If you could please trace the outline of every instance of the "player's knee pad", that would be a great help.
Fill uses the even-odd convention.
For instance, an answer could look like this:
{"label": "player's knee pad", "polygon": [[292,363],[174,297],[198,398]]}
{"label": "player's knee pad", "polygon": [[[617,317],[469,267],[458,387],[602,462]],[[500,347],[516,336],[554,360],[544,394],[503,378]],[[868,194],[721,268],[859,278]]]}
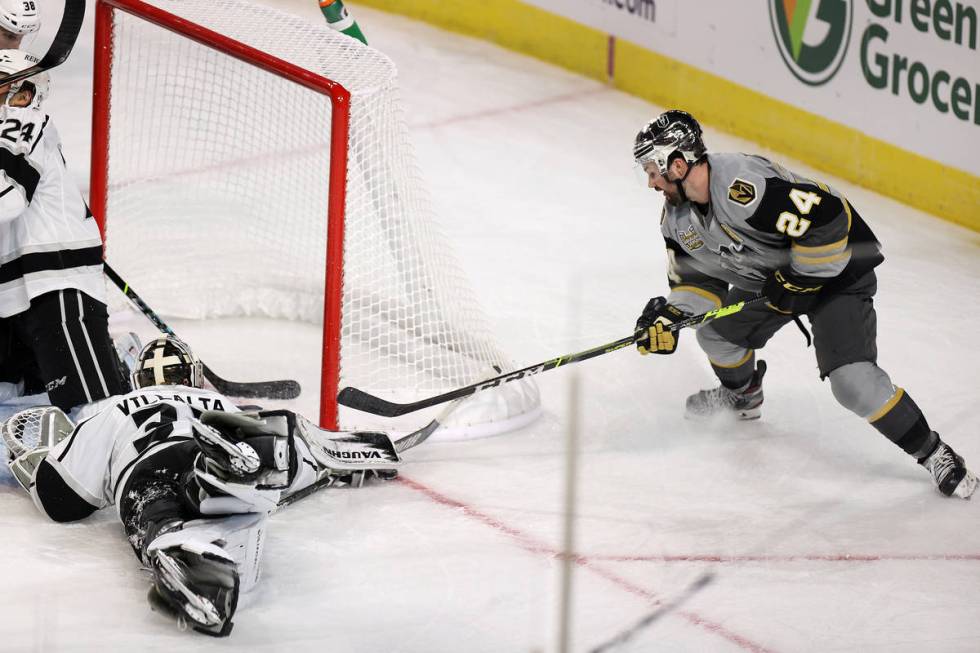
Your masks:
{"label": "player's knee pad", "polygon": [[895,389],[886,372],[872,362],[858,362],[842,366],[829,373],[833,395],[841,405],[863,418],[873,415],[893,397]]}
{"label": "player's knee pad", "polygon": [[699,345],[712,363],[721,366],[735,365],[744,360],[748,351],[746,347],[732,343],[721,336],[710,323],[699,328],[696,332]]}

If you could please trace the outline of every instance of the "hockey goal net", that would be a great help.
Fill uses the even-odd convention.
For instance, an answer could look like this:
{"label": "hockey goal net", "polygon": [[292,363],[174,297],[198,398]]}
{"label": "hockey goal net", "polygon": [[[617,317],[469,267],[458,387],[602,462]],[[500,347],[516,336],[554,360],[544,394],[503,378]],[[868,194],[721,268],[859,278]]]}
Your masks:
{"label": "hockey goal net", "polygon": [[[97,0],[91,203],[105,234],[107,259],[159,314],[199,319],[229,316],[263,316],[323,324],[320,421],[325,428],[377,428],[378,420],[336,405],[337,388],[352,385],[395,401],[411,401],[491,377],[513,366],[500,351],[443,233],[438,228],[409,144],[393,63],[382,53],[334,31],[271,8],[236,0]],[[531,420],[540,407],[534,383],[514,382],[472,397],[452,422],[461,436],[509,429]],[[221,265],[204,267],[220,252]]]}

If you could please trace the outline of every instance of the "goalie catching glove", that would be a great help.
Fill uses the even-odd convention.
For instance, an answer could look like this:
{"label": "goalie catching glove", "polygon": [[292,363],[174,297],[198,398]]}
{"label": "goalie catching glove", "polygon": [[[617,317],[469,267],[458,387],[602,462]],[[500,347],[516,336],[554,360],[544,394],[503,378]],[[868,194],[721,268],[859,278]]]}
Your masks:
{"label": "goalie catching glove", "polygon": [[664,297],[657,297],[649,300],[641,315],[637,320],[635,329],[637,334],[636,347],[643,356],[649,353],[672,354],[676,349],[680,331],[671,332],[668,329],[671,324],[688,316],[676,307],[668,303]]}
{"label": "goalie catching glove", "polygon": [[51,406],[43,406],[23,410],[12,416],[0,426],[0,435],[7,449],[8,465],[15,478],[24,489],[29,492],[36,470],[52,448],[72,433],[74,426],[61,409]]}

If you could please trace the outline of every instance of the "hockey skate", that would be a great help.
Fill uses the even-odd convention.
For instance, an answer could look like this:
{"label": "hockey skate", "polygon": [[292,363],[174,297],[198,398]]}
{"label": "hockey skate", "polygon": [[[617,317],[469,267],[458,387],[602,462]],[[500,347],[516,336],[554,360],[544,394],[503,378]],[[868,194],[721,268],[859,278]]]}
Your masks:
{"label": "hockey skate", "polygon": [[227,553],[214,544],[189,543],[150,550],[149,556],[155,581],[147,596],[153,608],[176,617],[181,628],[187,625],[200,632],[220,637],[229,635],[233,626],[232,619],[237,607],[240,583],[235,563]]}
{"label": "hockey skate", "polygon": [[686,401],[686,417],[698,419],[712,417],[716,415],[733,414],[738,420],[751,420],[758,419],[761,415],[761,405],[763,401],[762,381],[766,371],[766,361],[758,360],[754,374],[744,388],[734,390],[722,385],[709,390],[703,390],[688,397]]}
{"label": "hockey skate", "polygon": [[932,454],[918,462],[929,471],[938,490],[945,496],[957,496],[968,500],[978,487],[978,477],[966,468],[963,458],[957,454],[952,448],[940,440]]}

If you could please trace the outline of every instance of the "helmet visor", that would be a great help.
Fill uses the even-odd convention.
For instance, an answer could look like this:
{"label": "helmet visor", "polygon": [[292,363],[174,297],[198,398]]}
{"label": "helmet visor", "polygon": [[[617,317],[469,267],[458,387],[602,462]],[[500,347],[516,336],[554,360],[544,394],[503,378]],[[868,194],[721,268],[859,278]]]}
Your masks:
{"label": "helmet visor", "polygon": [[638,184],[645,188],[649,187],[650,181],[650,174],[648,171],[647,167],[642,164],[638,163],[633,166],[634,175]]}
{"label": "helmet visor", "polygon": [[665,175],[667,170],[668,158],[676,149],[673,144],[667,144],[651,142],[649,148],[644,150],[643,153],[636,156],[636,161],[637,167],[644,176],[647,174],[646,168],[647,164],[655,164],[657,169],[661,175]]}

